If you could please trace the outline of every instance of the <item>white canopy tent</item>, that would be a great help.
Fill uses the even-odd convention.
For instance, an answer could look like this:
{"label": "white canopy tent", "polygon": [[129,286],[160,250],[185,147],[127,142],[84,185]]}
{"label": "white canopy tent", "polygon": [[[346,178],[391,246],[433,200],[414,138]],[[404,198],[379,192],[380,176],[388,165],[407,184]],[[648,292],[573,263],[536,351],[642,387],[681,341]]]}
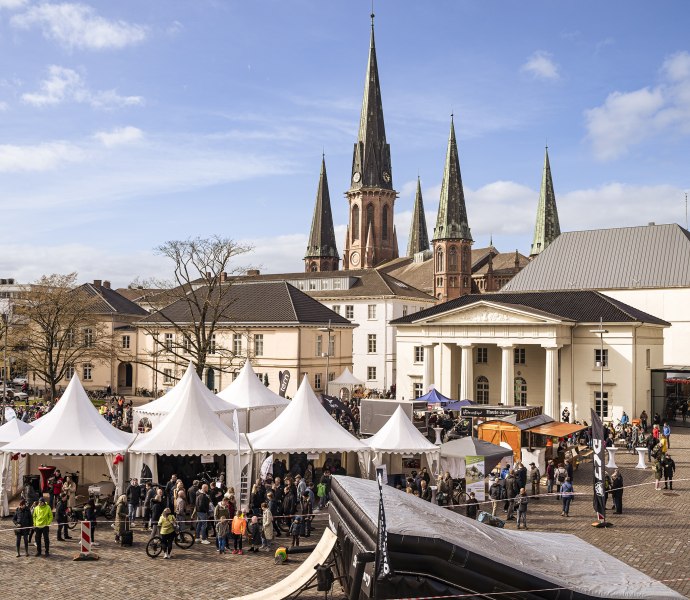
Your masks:
{"label": "white canopy tent", "polygon": [[143,464],[147,464],[153,473],[153,480],[158,481],[156,455],[193,456],[226,455],[226,480],[239,491],[242,468],[249,463],[251,450],[244,434],[237,434],[218,418],[207,401],[202,382],[196,376],[186,378],[179,385],[179,397],[171,411],[150,432],[140,435],[128,450],[131,456],[130,470],[132,477],[139,477]]}
{"label": "white canopy tent", "polygon": [[[375,435],[362,441],[372,450],[372,462],[377,466],[383,464],[388,457],[388,463],[391,461],[391,455],[421,455],[426,458],[427,466],[431,473],[435,472],[434,466],[439,464],[440,448],[428,440],[411,421],[400,405],[386,423]],[[391,469],[391,465],[387,464],[389,473],[396,472]]]}
{"label": "white canopy tent", "polygon": [[361,380],[354,376],[350,369],[346,367],[339,377],[329,382],[328,383],[328,394],[338,396],[336,397],[341,397],[340,391],[344,388],[347,390],[348,394],[347,398],[340,398],[342,399],[349,400],[355,387],[364,385],[364,381]]}
{"label": "white canopy tent", "polygon": [[[0,516],[5,516],[9,514],[9,498],[15,494],[23,479],[26,469],[26,457],[2,453],[0,456]],[[0,427],[0,447],[14,441],[32,428],[32,425],[24,422],[15,417]],[[12,458],[19,459],[13,462]]]}
{"label": "white canopy tent", "polygon": [[[116,456],[123,456],[136,436],[117,429],[101,416],[88,397],[78,378],[75,374],[55,407],[46,415],[34,423],[31,429],[13,441],[0,448],[4,454],[49,455],[55,460],[59,457],[70,456],[90,457],[94,455],[104,457],[109,473],[118,493],[121,493],[123,481],[122,473],[123,461]],[[91,465],[90,471],[86,472],[82,458],[81,467],[83,483],[88,483],[88,479],[97,480],[103,467]]]}
{"label": "white canopy tent", "polygon": [[133,429],[137,428],[142,418],[147,418],[153,428],[160,423],[165,416],[171,412],[189,388],[187,387],[190,380],[194,381],[198,390],[214,413],[228,426],[232,426],[232,413],[237,407],[221,399],[205,386],[196,373],[191,361],[181,380],[163,396],[147,404],[133,408]]}
{"label": "white canopy tent", "polygon": [[240,431],[245,432],[257,431],[272,422],[284,409],[290,401],[274,393],[259,380],[248,359],[240,371],[238,377],[227,387],[218,394],[219,398],[243,410],[239,415]]}
{"label": "white canopy tent", "polygon": [[336,422],[323,407],[311,388],[305,375],[295,396],[284,410],[272,423],[257,431],[246,434],[255,453],[300,453],[313,454],[347,452],[357,452],[362,471],[366,474],[366,464],[365,455],[368,450],[365,445]]}

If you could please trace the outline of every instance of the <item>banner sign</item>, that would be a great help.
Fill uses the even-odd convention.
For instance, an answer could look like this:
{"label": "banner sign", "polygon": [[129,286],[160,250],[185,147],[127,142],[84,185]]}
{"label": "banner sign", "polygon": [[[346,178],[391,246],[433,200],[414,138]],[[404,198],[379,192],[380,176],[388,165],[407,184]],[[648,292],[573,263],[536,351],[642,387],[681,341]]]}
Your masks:
{"label": "banner sign", "polygon": [[290,378],[290,372],[287,370],[283,371],[279,371],[279,379],[280,383],[279,396],[281,397],[285,397]]}
{"label": "banner sign", "polygon": [[338,409],[347,414],[350,419],[354,421],[354,416],[349,407],[336,397],[325,394],[321,394],[322,405],[331,413],[335,410]]}
{"label": "banner sign", "polygon": [[265,481],[267,476],[270,471],[272,474],[273,461],[274,459],[273,454],[270,454],[263,462],[260,469],[260,477],[262,481]]}
{"label": "banner sign", "polygon": [[475,492],[475,498],[482,503],[485,499],[485,462],[483,456],[465,456],[465,469],[466,493]]}
{"label": "banner sign", "polygon": [[501,418],[515,415],[518,421],[540,415],[542,414],[542,407],[500,407],[478,406],[460,407],[461,418],[482,418],[484,419]]}
{"label": "banner sign", "polygon": [[606,512],[605,493],[605,475],[604,458],[605,446],[604,431],[602,423],[597,413],[591,408],[592,432],[593,464],[593,485],[594,489],[593,506],[599,521],[605,521]]}
{"label": "banner sign", "polygon": [[375,574],[376,580],[382,580],[392,575],[392,571],[390,567],[387,540],[387,534],[384,505],[383,500],[383,487],[385,471],[380,467],[376,467],[376,475],[380,496],[379,503],[378,526],[378,532],[376,553]]}
{"label": "banner sign", "polygon": [[214,463],[214,455],[201,455],[201,463],[204,464],[210,464]]}

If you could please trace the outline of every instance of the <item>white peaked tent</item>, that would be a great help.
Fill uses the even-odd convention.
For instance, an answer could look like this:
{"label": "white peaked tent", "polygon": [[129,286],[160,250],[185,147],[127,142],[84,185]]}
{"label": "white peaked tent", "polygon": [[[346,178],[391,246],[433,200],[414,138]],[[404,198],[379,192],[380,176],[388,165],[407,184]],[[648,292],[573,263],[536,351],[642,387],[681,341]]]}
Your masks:
{"label": "white peaked tent", "polygon": [[[241,469],[249,462],[251,449],[244,434],[237,434],[218,418],[207,401],[202,382],[196,376],[184,378],[180,385],[180,395],[172,409],[151,432],[140,435],[129,449],[132,458],[131,475],[138,478],[144,463],[148,464],[153,474],[153,481],[159,481],[155,455],[195,456],[202,455],[226,455],[226,480],[239,490]],[[238,449],[241,457],[238,463]]]}
{"label": "white peaked tent", "polygon": [[134,429],[136,429],[141,419],[147,418],[154,428],[165,416],[170,413],[184,395],[191,389],[188,385],[190,379],[194,384],[194,388],[205,400],[213,412],[228,426],[232,426],[232,413],[237,407],[221,399],[205,386],[196,373],[191,361],[185,373],[173,388],[160,398],[141,406],[133,408],[133,417]]}
{"label": "white peaked tent", "polygon": [[[0,453],[0,516],[5,516],[9,514],[9,497],[15,494],[16,490],[21,483],[26,470],[26,457],[16,457],[19,459],[12,462],[12,454]],[[32,428],[32,425],[15,418],[0,426],[0,447],[14,441]]]}
{"label": "white peaked tent", "polygon": [[[340,390],[345,387],[348,391],[348,394],[351,396],[353,389],[358,386],[364,385],[364,381],[361,380],[354,376],[350,369],[346,367],[339,377],[329,382],[328,383],[328,393],[336,396],[340,396]],[[349,397],[345,399],[349,399]]]}
{"label": "white peaked tent", "polygon": [[246,434],[255,453],[308,453],[358,452],[362,471],[366,470],[365,455],[368,451],[366,446],[337,423],[323,407],[311,388],[305,375],[295,396],[284,410],[272,423],[257,431]]}
{"label": "white peaked tent", "polygon": [[[74,375],[63,395],[51,411],[32,425],[31,429],[15,440],[0,448],[2,453],[57,456],[89,456],[89,463],[94,463],[92,455],[103,456],[113,482],[118,492],[122,490],[122,459],[115,460],[117,455],[123,456],[135,437],[134,435],[117,429],[101,416],[88,397],[76,375]],[[98,465],[81,463],[82,482],[98,481],[103,469],[98,458]]]}
{"label": "white peaked tent", "polygon": [[290,401],[274,393],[259,380],[248,359],[240,371],[238,377],[227,387],[218,394],[221,399],[242,409],[239,417],[240,431],[245,432],[257,431],[272,422],[282,411],[288,405]]}
{"label": "white peaked tent", "polygon": [[431,473],[436,472],[433,468],[434,463],[438,466],[440,455],[440,449],[422,434],[406,415],[401,406],[399,406],[383,427],[373,436],[363,441],[373,452],[372,461],[376,465],[384,464],[385,455],[411,455],[420,454],[426,457],[427,465]]}

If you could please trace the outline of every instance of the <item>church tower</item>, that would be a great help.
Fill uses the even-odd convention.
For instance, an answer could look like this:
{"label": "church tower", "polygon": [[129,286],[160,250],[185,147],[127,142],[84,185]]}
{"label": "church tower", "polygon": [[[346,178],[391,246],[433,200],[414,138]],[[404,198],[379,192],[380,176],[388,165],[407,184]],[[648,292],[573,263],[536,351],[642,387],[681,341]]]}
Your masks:
{"label": "church tower", "polygon": [[418,176],[417,186],[409,237],[408,241],[407,256],[413,258],[415,254],[429,250],[429,242],[428,233],[424,209],[420,180]]}
{"label": "church tower", "polygon": [[326,271],[338,271],[339,257],[336,245],[331,209],[325,162],[325,157],[322,157],[322,163],[308,246],[304,257],[305,267],[305,272]]}
{"label": "church tower", "polygon": [[350,189],[345,194],[349,204],[349,220],[343,265],[344,269],[370,268],[398,257],[397,238],[394,226],[394,204],[398,193],[393,189],[390,153],[390,148],[386,141],[383,111],[374,39],[374,14],[372,16],[369,56],[361,113],[358,139],[354,146]]}
{"label": "church tower", "polygon": [[539,254],[552,242],[561,234],[555,195],[553,185],[547,146],[545,150],[545,156],[537,214],[536,222],[533,241],[530,253],[530,258],[533,258]]}
{"label": "church tower", "polygon": [[471,247],[473,242],[468,222],[460,170],[458,152],[453,119],[451,115],[451,126],[443,177],[436,225],[433,238],[434,282],[434,296],[441,301],[447,301],[471,293]]}

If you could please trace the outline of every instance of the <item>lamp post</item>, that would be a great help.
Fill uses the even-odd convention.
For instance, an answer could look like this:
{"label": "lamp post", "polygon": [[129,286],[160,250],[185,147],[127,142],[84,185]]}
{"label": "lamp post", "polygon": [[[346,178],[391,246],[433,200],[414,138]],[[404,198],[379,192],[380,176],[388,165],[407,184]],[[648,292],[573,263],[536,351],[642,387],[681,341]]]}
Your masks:
{"label": "lamp post", "polygon": [[325,356],[326,358],[326,381],[324,387],[324,392],[328,395],[329,372],[330,352],[330,341],[332,328],[331,327],[331,320],[329,319],[328,323],[328,327],[322,327],[317,330],[323,332],[327,332],[327,344]]}
{"label": "lamp post", "polygon": [[2,406],[2,410],[0,416],[0,424],[5,424],[5,415],[7,384],[7,349],[8,327],[9,321],[7,312],[2,313],[2,318],[4,330],[3,359],[3,383]]}
{"label": "lamp post", "polygon": [[609,332],[603,328],[603,321],[600,316],[600,323],[598,329],[589,330],[592,333],[600,335],[600,360],[596,362],[600,369],[600,410],[598,411],[600,419],[603,421],[604,406],[603,402],[604,398],[604,347],[603,336]]}

